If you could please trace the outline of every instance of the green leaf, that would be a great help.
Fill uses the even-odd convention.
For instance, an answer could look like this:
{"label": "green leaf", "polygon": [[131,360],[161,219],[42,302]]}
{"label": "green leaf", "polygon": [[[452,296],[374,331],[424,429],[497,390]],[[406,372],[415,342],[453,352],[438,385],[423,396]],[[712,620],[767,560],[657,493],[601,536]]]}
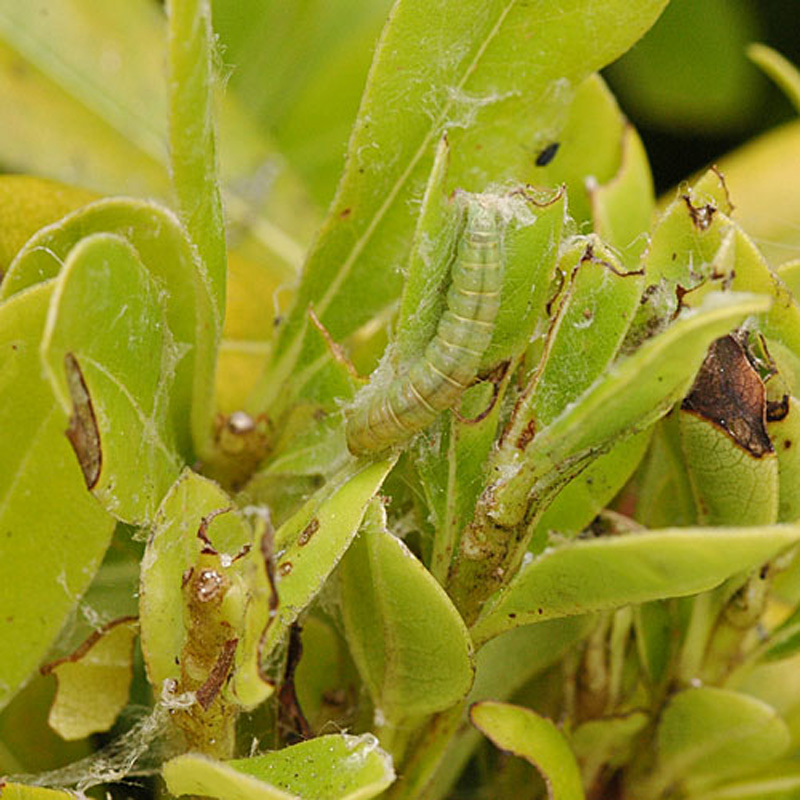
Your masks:
{"label": "green leaf", "polygon": [[551,284],[559,255],[567,207],[567,196],[561,193],[555,196],[534,197],[541,207],[514,197],[502,198],[506,201],[501,207],[501,213],[507,217],[503,237],[504,271],[501,303],[492,340],[482,362],[485,368],[493,367],[505,360],[518,356],[532,340],[543,334],[542,325],[546,305],[551,295]]}
{"label": "green leaf", "polygon": [[603,185],[613,180],[622,168],[626,154],[622,147],[625,137],[626,121],[613,94],[599,74],[592,74],[577,87],[563,128],[554,141],[559,147],[548,163],[542,166],[537,163],[543,151],[534,154],[532,184],[536,186],[566,186],[569,205],[569,214],[582,229],[583,223],[588,225],[594,221],[595,231],[599,233],[592,207],[592,194],[598,183]]}
{"label": "green leaf", "polygon": [[800,259],[793,259],[785,262],[775,269],[776,273],[781,279],[795,298],[800,296]]}
{"label": "green leaf", "polygon": [[547,426],[604,372],[616,355],[635,312],[639,306],[644,279],[642,274],[626,272],[614,254],[596,239],[579,239],[570,246],[565,246],[560,253],[558,269],[564,277],[566,287],[548,331],[544,348],[543,365],[526,389],[525,410],[520,412],[510,435],[517,439],[519,425],[527,425],[532,413],[538,428]]}
{"label": "green leaf", "polygon": [[546,541],[548,532],[553,531],[568,535],[581,533],[595,517],[620,491],[638,465],[650,444],[654,428],[649,428],[617,443],[606,453],[600,456],[561,490],[539,520],[537,527],[539,533],[534,535],[533,542]]}
{"label": "green leaf", "polygon": [[677,783],[696,789],[778,759],[790,746],[790,734],[786,724],[768,704],[747,695],[712,686],[685,690],[673,696],[664,710],[657,732],[658,765],[651,780],[653,786],[663,787]]}
{"label": "green leaf", "polygon": [[129,243],[111,234],[97,234],[83,239],[70,253],[56,282],[42,341],[42,353],[51,386],[64,411],[72,414],[69,434],[89,489],[117,519],[140,524],[151,519],[156,507],[181,470],[176,438],[167,414],[174,371],[182,353],[169,338],[159,289]]}
{"label": "green leaf", "polygon": [[225,243],[225,226],[217,177],[216,142],[212,109],[212,39],[210,0],[170,0],[167,4],[168,16],[169,120],[170,165],[173,184],[182,220],[208,274],[213,308],[217,317],[222,318],[224,312],[227,259]]}
{"label": "green leaf", "polygon": [[489,604],[472,630],[474,641],[484,641],[509,628],[554,618],[608,609],[660,599],[694,594],[712,589],[739,572],[758,567],[800,540],[800,526],[779,525],[744,528],[712,528],[666,529],[591,540],[574,540],[528,560],[519,573]]}
{"label": "green leaf", "polygon": [[[317,406],[317,410],[340,417],[342,402],[352,398],[358,382],[342,358],[338,357],[334,358],[335,344],[309,317],[309,341],[319,346],[320,355],[314,362],[297,374],[296,384],[301,387],[301,395],[303,403],[307,402]],[[287,393],[277,410],[282,410],[291,395]],[[314,419],[312,424],[315,428],[319,419]],[[345,447],[343,454],[348,453]],[[291,409],[292,414],[296,407]]]}
{"label": "green leaf", "polygon": [[312,601],[342,557],[357,533],[369,501],[379,489],[397,459],[391,458],[360,467],[347,467],[313,496],[306,504],[276,531],[274,545],[278,579],[277,588],[279,603],[276,613],[270,620],[263,641],[262,653],[265,658],[281,642],[289,627]]}
{"label": "green leaf", "polygon": [[[0,32],[0,88],[6,108],[7,135],[0,140],[0,155],[6,167],[20,173],[33,173],[70,184],[76,184],[101,192],[165,196],[168,191],[168,179],[162,164],[122,137],[114,127],[91,110],[75,102],[75,97],[15,51],[17,44],[7,31]],[[85,41],[95,42],[95,46],[76,45],[71,51],[92,52],[102,58],[102,49],[96,46],[97,38],[106,38],[90,27]],[[8,20],[7,12],[20,6],[11,0],[4,0],[0,10],[0,24]],[[64,37],[57,34],[50,38],[50,43],[64,41]],[[156,68],[159,60],[157,53],[150,62]],[[87,13],[91,13],[92,2],[84,2]],[[66,4],[52,3],[53,8],[63,8]],[[110,62],[117,62],[116,54],[112,51]],[[35,14],[41,6],[25,10]],[[100,75],[106,75],[106,69],[100,69]]]}
{"label": "green leaf", "polygon": [[800,357],[800,306],[780,279],[770,268],[753,240],[736,224],[732,223],[729,229],[724,231],[725,235],[715,256],[715,262],[723,273],[731,276],[733,291],[756,292],[774,297],[774,301],[768,312],[760,317],[758,327],[768,339],[775,340],[790,350],[796,358]]}
{"label": "green leaf", "polygon": [[467,695],[473,679],[472,646],[466,626],[441,586],[400,540],[387,531],[384,507],[374,499],[367,511],[359,533],[342,561],[339,573],[343,620],[352,655],[376,708],[390,724],[397,724],[405,718],[445,710]]}
{"label": "green leaf", "polygon": [[124,618],[113,622],[91,636],[73,654],[45,666],[42,671],[54,675],[58,683],[57,694],[49,715],[49,724],[63,739],[72,740],[83,738],[93,733],[108,731],[128,701],[130,686],[133,675],[133,647],[138,628],[135,618]]}
{"label": "green leaf", "polygon": [[526,759],[539,770],[547,786],[549,800],[583,800],[584,794],[579,770],[573,754],[564,736],[550,720],[528,709],[517,706],[486,701],[472,706],[470,713],[471,721],[499,748]]}
{"label": "green leaf", "polygon": [[473,516],[476,502],[485,485],[488,456],[493,446],[502,407],[501,401],[511,376],[509,372],[497,387],[490,382],[480,383],[464,392],[458,415],[446,414],[440,425],[440,432],[434,429],[432,436],[419,438],[414,452],[415,462],[435,533],[430,563],[431,572],[442,584],[446,580],[457,545],[460,532]]}
{"label": "green leaf", "polygon": [[[644,429],[661,416],[685,393],[711,342],[735,327],[749,314],[767,310],[769,299],[747,294],[711,295],[700,308],[676,321],[666,332],[649,340],[630,357],[620,359],[548,426],[539,432],[524,454],[525,460],[514,466],[510,477],[495,487],[491,515],[499,524],[512,525],[520,521],[526,512],[528,497],[531,491],[544,493],[566,473],[574,472],[576,462],[586,455],[597,454],[617,439]],[[498,453],[495,460],[502,473],[504,461],[519,461],[516,440],[512,438]],[[514,423],[519,428],[525,428],[521,419]]]}
{"label": "green leaf", "polygon": [[341,414],[327,414],[322,421],[319,407],[311,404],[296,407],[290,415],[276,442],[267,465],[251,479],[247,490],[257,497],[259,493],[259,484],[263,479],[273,477],[330,476],[340,469],[348,457]]}
{"label": "green leaf", "polygon": [[18,254],[0,287],[0,298],[6,298],[27,287],[59,274],[71,250],[85,237],[98,233],[115,234],[129,241],[155,281],[167,290],[159,293],[159,302],[165,304],[166,320],[180,358],[174,366],[174,383],[171,391],[169,414],[179,450],[188,461],[196,447],[200,452],[210,433],[211,406],[213,398],[214,359],[222,321],[215,311],[208,277],[174,215],[166,209],[154,203],[129,199],[114,198],[93,203],[69,215],[59,222],[38,232]]}
{"label": "green leaf", "polygon": [[[649,127],[682,131],[686,136],[727,132],[749,121],[748,114],[757,114],[759,95],[763,83],[744,55],[746,45],[758,35],[758,15],[755,7],[718,0],[710,0],[701,7],[690,0],[673,0],[665,11],[662,19],[633,51],[609,70],[609,78],[624,107],[630,110],[634,118],[646,121]],[[705,98],[697,90],[697,75],[716,87],[713,95]]]}
{"label": "green leaf", "polygon": [[719,170],[712,169],[703,174],[691,189],[682,192],[667,208],[655,228],[645,260],[649,287],[630,337],[634,345],[638,337],[645,338],[661,328],[683,307],[695,308],[714,289],[761,293],[774,297],[776,301],[759,322],[765,334],[778,340],[797,353],[799,347],[797,328],[800,312],[782,281],[772,272],[754,242],[729,215],[733,210],[729,189]]}
{"label": "green leaf", "polygon": [[674,634],[677,624],[675,611],[668,603],[656,601],[640,604],[634,608],[634,618],[635,642],[638,656],[643,672],[651,686],[658,686],[668,676],[667,672],[676,642]]}
{"label": "green leaf", "polygon": [[677,412],[673,411],[656,424],[648,454],[636,479],[638,486],[635,519],[648,528],[661,528],[675,526],[687,526],[697,523],[697,518],[692,490],[680,444]]}
{"label": "green leaf", "polygon": [[800,769],[790,760],[785,763],[774,767],[761,768],[748,778],[744,778],[720,785],[692,796],[692,800],[794,800],[800,791]]}
{"label": "green leaf", "polygon": [[468,698],[472,702],[490,699],[501,700],[509,698],[529,680],[561,659],[592,630],[596,619],[590,615],[546,621],[539,624],[512,628],[481,646],[476,655],[476,677]]}
{"label": "green leaf", "polygon": [[[502,701],[516,694],[528,682],[562,659],[587,636],[594,624],[594,616],[587,616],[562,619],[512,629],[486,643],[477,651],[475,681],[466,702],[471,703],[489,699]],[[447,792],[441,787],[450,787],[464,768],[471,755],[481,742],[482,737],[475,728],[462,726],[458,730],[428,789],[433,797],[444,797]]]}
{"label": "green leaf", "polygon": [[793,522],[800,519],[800,402],[794,397],[789,397],[788,413],[781,420],[767,421],[767,430],[776,450],[779,470],[779,495],[778,522]]}
{"label": "green leaf", "polygon": [[367,800],[383,792],[395,779],[390,757],[377,746],[377,740],[369,734],[360,737],[343,734],[334,734],[320,737],[280,750],[249,758],[220,762],[195,754],[180,755],[164,765],[163,774],[169,790],[174,795],[192,794],[223,798],[229,800]]}
{"label": "green leaf", "polygon": [[423,353],[427,342],[434,336],[438,321],[445,307],[443,288],[446,284],[450,265],[456,245],[459,226],[459,214],[463,209],[450,201],[446,194],[447,171],[450,151],[447,137],[443,136],[437,146],[421,204],[409,256],[408,272],[401,296],[391,351],[392,366],[395,370]]}
{"label": "green leaf", "polygon": [[110,540],[115,522],[85,489],[85,484],[74,455],[63,433],[68,422],[42,375],[38,347],[54,285],[43,284],[0,304],[0,451],[7,455],[0,462],[0,605],[0,639],[3,643],[3,656],[0,660],[0,707],[6,704],[44,657],[68,615],[90,583]]}
{"label": "green leaf", "polygon": [[755,63],[782,89],[799,113],[800,111],[800,72],[796,66],[774,49],[761,44],[756,43],[750,45],[747,49],[747,55]]}
{"label": "green leaf", "polygon": [[304,616],[302,624],[302,642],[303,654],[293,678],[299,704],[312,730],[316,731],[327,730],[330,724],[343,726],[349,718],[351,708],[343,696],[348,691],[344,687],[356,685],[359,681],[358,673],[350,657],[348,647],[337,618],[335,622],[317,607]]}
{"label": "green leaf", "polygon": [[618,171],[609,181],[589,187],[595,231],[606,243],[620,251],[622,263],[635,270],[639,265],[639,260],[648,242],[647,237],[655,205],[653,181],[646,152],[638,133],[631,125],[626,125],[622,137],[622,162]]}
{"label": "green leaf", "polygon": [[76,649],[89,637],[104,626],[124,617],[137,617],[139,609],[139,594],[140,560],[145,548],[136,531],[129,526],[118,523],[111,544],[101,565],[81,602],[81,613],[70,620],[69,631],[64,630],[59,638],[58,648],[52,653],[53,657],[67,655]]}
{"label": "green leaf", "polygon": [[214,0],[214,26],[220,37],[226,64],[235,65],[230,76],[230,87],[263,129],[272,132],[286,157],[303,176],[317,200],[323,207],[329,203],[341,173],[348,136],[355,117],[375,44],[391,5],[390,0],[331,4],[321,0],[289,5],[281,2],[256,0]]}
{"label": "green leaf", "polygon": [[0,783],[0,796],[5,800],[67,800],[74,798],[74,794],[70,792],[12,783]]}
{"label": "green leaf", "polygon": [[[763,661],[780,661],[791,658],[800,650],[800,608],[796,610],[771,632],[769,638],[765,644],[763,655]],[[777,588],[779,592],[781,587],[779,582]]]}
{"label": "green leaf", "polygon": [[[452,153],[449,186],[480,192],[492,184],[525,177],[530,167],[529,149],[548,144],[562,126],[574,85],[628,48],[659,15],[665,0],[641,0],[633,5],[618,0],[598,6],[584,0],[570,0],[558,13],[541,15],[539,8],[507,0],[438,3],[435,8],[418,0],[402,0],[396,6],[379,43],[349,149],[347,166],[330,214],[306,266],[295,307],[281,335],[274,358],[258,394],[258,404],[269,407],[298,363],[305,366],[317,356],[302,344],[305,311],[311,304],[336,341],[342,340],[390,304],[400,291],[401,277],[396,269],[408,256],[414,221],[413,198],[420,192],[442,133],[447,129]],[[587,49],[580,43],[591,40],[594,46]]]}
{"label": "green leaf", "polygon": [[800,246],[800,232],[794,222],[800,212],[800,184],[785,180],[785,164],[796,162],[800,155],[800,120],[795,120],[768,132],[719,160],[718,168],[725,177],[726,184],[736,207],[734,216],[743,229],[759,243],[759,249],[771,265],[778,265],[796,255]]}
{"label": "green leaf", "polygon": [[233,558],[247,546],[253,547],[253,532],[236,511],[209,517],[232,506],[231,498],[214,483],[186,469],[160,505],[142,562],[140,593],[140,619],[142,647],[150,683],[160,687],[166,679],[178,680],[181,673],[179,662],[186,640],[183,591],[184,575],[196,565],[205,543],[197,535],[204,518],[210,518],[207,534],[218,552],[226,554],[226,564],[218,567],[232,581],[224,610],[231,635],[240,638],[236,653],[232,690],[243,705],[250,706],[270,693],[271,688],[259,679],[257,660],[258,642],[267,619],[268,589],[265,576],[255,566],[258,548],[241,558]]}
{"label": "green leaf", "polygon": [[570,738],[573,749],[580,764],[585,786],[592,786],[602,770],[610,770],[630,762],[636,740],[646,729],[650,720],[649,715],[641,711],[635,711],[627,715],[591,720],[580,725],[575,729]]}
{"label": "green leaf", "polygon": [[13,776],[29,775],[77,761],[91,754],[94,748],[88,739],[67,743],[48,726],[48,715],[57,690],[54,682],[37,671],[26,685],[3,710],[0,716],[0,769],[4,775]]}
{"label": "green leaf", "polygon": [[698,510],[698,522],[705,525],[763,525],[778,521],[779,485],[778,462],[775,451],[756,457],[710,420],[685,411],[680,411],[680,427],[682,447]]}
{"label": "green leaf", "polygon": [[0,273],[5,273],[13,259],[28,239],[40,228],[55,222],[62,217],[93,200],[95,196],[84,190],[29,176],[15,175],[3,175],[0,179],[0,211],[2,218],[0,229]]}

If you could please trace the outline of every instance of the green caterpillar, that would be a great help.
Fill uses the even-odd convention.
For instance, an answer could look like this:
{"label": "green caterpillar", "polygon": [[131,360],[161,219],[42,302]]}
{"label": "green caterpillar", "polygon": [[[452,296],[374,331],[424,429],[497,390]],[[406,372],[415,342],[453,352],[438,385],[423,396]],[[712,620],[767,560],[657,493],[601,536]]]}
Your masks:
{"label": "green caterpillar", "polygon": [[446,308],[440,320],[435,334],[421,357],[412,363],[405,374],[394,378],[382,393],[370,386],[358,397],[347,415],[346,434],[347,446],[353,454],[360,455],[382,451],[406,440],[432,423],[441,412],[455,405],[464,391],[476,378],[482,358],[490,343],[499,307],[503,273],[498,214],[496,209],[474,201],[467,206],[466,221],[457,246],[457,251],[451,271],[451,282],[446,298]]}

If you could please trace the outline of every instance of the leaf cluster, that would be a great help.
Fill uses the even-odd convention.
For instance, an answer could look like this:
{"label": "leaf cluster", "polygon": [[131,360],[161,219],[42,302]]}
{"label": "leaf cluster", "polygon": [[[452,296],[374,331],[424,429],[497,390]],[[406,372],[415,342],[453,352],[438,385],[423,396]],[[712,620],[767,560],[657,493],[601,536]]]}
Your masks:
{"label": "leaf cluster", "polygon": [[[267,3],[170,0],[163,11],[146,0],[103,11],[88,0],[46,4],[46,11],[0,1],[0,75],[13,112],[38,135],[32,156],[0,142],[0,158],[25,175],[0,176],[0,443],[0,762],[2,798],[41,800],[156,772],[170,794],[251,799],[507,797],[531,791],[530,763],[542,778],[533,791],[552,798],[778,798],[798,790],[797,691],[800,513],[800,268],[779,255],[782,234],[736,206],[737,191],[779,194],[784,164],[800,143],[796,122],[686,184],[657,209],[646,152],[597,71],[623,54],[655,23],[667,0],[561,0],[551,3],[397,0],[379,36],[357,112],[357,86],[384,15],[368,4]],[[452,297],[473,291],[457,261],[466,253],[501,284],[498,308],[471,320]],[[338,143],[314,127],[314,115],[337,105],[356,116],[339,185],[324,215]],[[290,28],[314,43],[316,59],[280,62],[263,81],[264,57],[248,32],[264,24],[278,53]],[[800,75],[775,53],[760,47],[752,55],[798,100]],[[432,364],[454,339],[468,353],[465,385]],[[76,164],[64,159],[57,126],[35,123],[45,113],[58,120],[68,139],[89,141]],[[214,25],[238,67],[221,97]],[[491,224],[491,252],[464,222],[477,207]],[[377,435],[391,415],[421,421],[401,436]],[[363,436],[356,456],[348,450],[347,425],[359,413]],[[419,411],[448,380],[447,410]],[[113,729],[112,744],[96,749],[88,737]],[[45,747],[44,716],[60,739]],[[167,81],[151,72],[166,51]],[[399,396],[413,398],[401,414],[391,406]],[[76,46],[96,34],[103,48]],[[790,193],[783,214],[800,206]]]}

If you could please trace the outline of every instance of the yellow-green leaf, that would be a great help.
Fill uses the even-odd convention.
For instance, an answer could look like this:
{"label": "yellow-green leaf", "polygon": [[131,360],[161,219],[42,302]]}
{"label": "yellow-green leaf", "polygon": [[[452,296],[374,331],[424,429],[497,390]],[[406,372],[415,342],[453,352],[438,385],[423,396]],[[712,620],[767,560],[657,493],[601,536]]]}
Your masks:
{"label": "yellow-green leaf", "polygon": [[0,461],[0,599],[0,653],[0,707],[6,704],[44,657],[68,615],[90,583],[109,543],[115,522],[89,493],[74,455],[64,434],[68,420],[43,376],[39,354],[39,344],[54,286],[47,282],[0,304],[0,450],[5,455]]}
{"label": "yellow-green leaf", "polygon": [[49,725],[64,739],[73,740],[110,729],[119,713],[127,703],[133,672],[133,644],[139,629],[135,619],[125,618],[109,624],[88,639],[71,655],[43,667],[45,673],[54,675],[58,683],[57,694],[49,715]]}
{"label": "yellow-green leaf", "polygon": [[341,800],[368,800],[384,791],[395,779],[391,758],[378,747],[376,738],[368,734],[360,737],[343,734],[334,734],[320,737],[283,749],[248,758],[222,762],[194,754],[178,756],[165,764],[163,774],[170,792],[175,795],[191,794],[218,797],[224,800]]}
{"label": "yellow-green leaf", "polygon": [[714,588],[733,575],[759,566],[800,540],[800,525],[776,525],[758,527],[665,529],[597,539],[573,541],[530,558],[515,578],[491,601],[472,630],[475,641],[484,641],[509,628],[563,616],[581,614],[664,598],[691,595]]}
{"label": "yellow-green leaf", "polygon": [[472,706],[470,713],[471,721],[500,749],[526,759],[539,770],[547,786],[549,800],[583,800],[584,796],[580,773],[574,756],[564,736],[550,720],[526,708],[508,704],[486,701]]}
{"label": "yellow-green leaf", "polygon": [[405,717],[434,713],[449,707],[467,695],[473,679],[472,645],[465,625],[441,586],[400,540],[386,529],[385,509],[374,500],[368,509],[359,533],[343,559],[339,572],[343,620],[350,649],[375,706],[387,721],[396,724]]}

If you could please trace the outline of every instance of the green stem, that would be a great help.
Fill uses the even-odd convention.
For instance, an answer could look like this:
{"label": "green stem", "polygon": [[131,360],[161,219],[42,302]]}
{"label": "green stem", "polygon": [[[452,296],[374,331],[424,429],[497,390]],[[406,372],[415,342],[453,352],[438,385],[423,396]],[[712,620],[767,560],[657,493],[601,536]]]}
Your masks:
{"label": "green stem", "polygon": [[689,623],[682,647],[677,671],[679,681],[685,685],[701,678],[704,660],[713,628],[717,620],[721,605],[717,590],[698,595],[694,600]]}
{"label": "green stem", "polygon": [[609,645],[609,675],[606,714],[613,714],[622,696],[625,664],[628,644],[633,626],[633,607],[626,607],[616,611],[614,614]]}
{"label": "green stem", "polygon": [[212,30],[210,0],[168,0],[168,61],[169,145],[171,178],[181,221],[196,249],[198,260],[198,296],[203,295],[202,317],[197,322],[198,331],[203,329],[213,352],[196,350],[195,385],[191,415],[191,424],[196,454],[201,460],[208,460],[214,453],[212,422],[214,407],[214,376],[216,357],[225,311],[227,264],[224,217],[217,176],[216,141],[213,114]]}
{"label": "green stem", "polygon": [[211,89],[213,80],[211,11],[209,0],[168,0],[169,130],[170,164],[174,189],[178,200],[181,218],[205,265],[217,299],[220,315],[224,312],[226,265],[225,226],[216,172],[216,140],[212,114],[213,99]]}
{"label": "green stem", "polygon": [[457,538],[456,496],[454,491],[457,484],[457,463],[458,455],[456,451],[456,418],[453,414],[451,418],[447,458],[448,462],[448,496],[445,511],[445,516],[436,532],[433,544],[430,571],[441,585],[445,585],[452,564]]}
{"label": "green stem", "polygon": [[430,717],[424,728],[420,730],[413,747],[408,753],[402,765],[401,778],[385,793],[386,800],[426,800],[428,786],[432,780],[438,767],[446,753],[449,745],[461,723],[464,711],[464,703],[459,703],[453,707]]}

